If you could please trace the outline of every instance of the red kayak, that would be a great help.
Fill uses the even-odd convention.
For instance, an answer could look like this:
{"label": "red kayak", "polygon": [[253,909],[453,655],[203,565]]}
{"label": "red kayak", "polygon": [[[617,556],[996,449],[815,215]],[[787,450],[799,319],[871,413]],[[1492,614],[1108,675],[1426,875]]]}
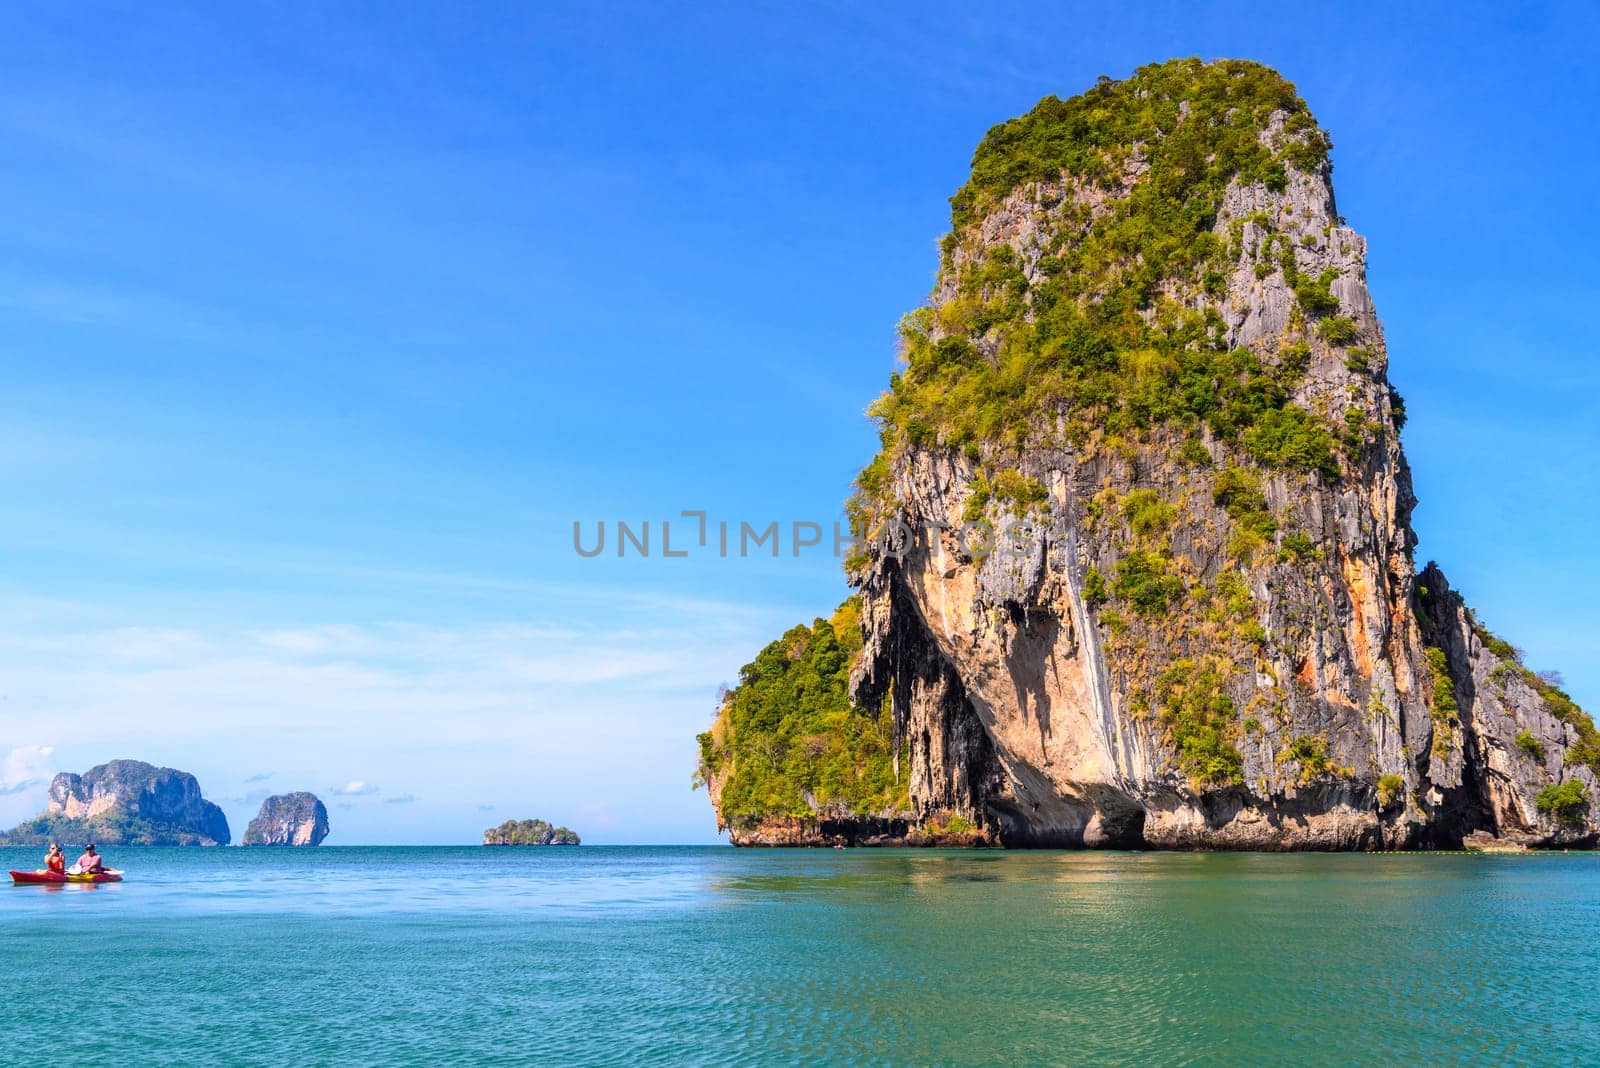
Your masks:
{"label": "red kayak", "polygon": [[116,869],[110,869],[103,872],[91,874],[67,874],[44,871],[25,872],[13,870],[9,872],[14,885],[39,884],[122,882],[122,872]]}

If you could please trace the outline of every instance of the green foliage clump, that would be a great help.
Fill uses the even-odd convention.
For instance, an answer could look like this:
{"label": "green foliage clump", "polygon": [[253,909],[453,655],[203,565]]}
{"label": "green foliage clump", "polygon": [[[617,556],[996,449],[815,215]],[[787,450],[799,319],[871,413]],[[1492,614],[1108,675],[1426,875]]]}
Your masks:
{"label": "green foliage clump", "polygon": [[1433,741],[1433,753],[1441,758],[1447,754],[1454,735],[1454,728],[1460,711],[1446,653],[1443,649],[1429,646],[1425,652],[1432,681],[1432,693],[1430,705],[1430,716],[1434,724]]}
{"label": "green foliage clump", "polygon": [[1318,335],[1331,344],[1343,345],[1354,339],[1357,335],[1356,327],[1352,320],[1344,316],[1333,316],[1318,323],[1317,329]]}
{"label": "green foliage clump", "polygon": [[1359,455],[1365,443],[1365,431],[1367,426],[1366,413],[1360,406],[1353,406],[1344,413],[1345,430],[1342,439],[1347,454],[1354,457]]}
{"label": "green foliage clump", "polygon": [[1296,762],[1299,766],[1299,781],[1301,785],[1307,785],[1321,778],[1353,774],[1351,769],[1341,767],[1332,762],[1328,756],[1326,739],[1319,735],[1304,735],[1293,737],[1280,755],[1279,760]]}
{"label": "green foliage clump", "polygon": [[1352,373],[1361,374],[1369,373],[1372,369],[1371,362],[1375,354],[1373,349],[1363,346],[1349,348],[1346,353],[1345,365]]}
{"label": "green foliage clump", "polygon": [[[1331,293],[1331,284],[1338,276],[1337,269],[1329,268],[1316,278],[1296,272],[1292,284],[1300,307],[1309,315],[1316,317],[1326,316],[1338,311],[1340,304],[1338,298]],[[1293,261],[1291,256],[1288,265],[1292,267]]]}
{"label": "green foliage clump", "polygon": [[1311,350],[1309,344],[1302,339],[1284,344],[1280,349],[1278,356],[1278,366],[1281,372],[1293,378],[1297,378],[1302,375],[1309,365]]}
{"label": "green foliage clump", "polygon": [[1489,631],[1486,627],[1478,625],[1473,628],[1475,633],[1488,651],[1500,661],[1512,661],[1519,665],[1521,661],[1521,654],[1512,644]]}
{"label": "green foliage clump", "polygon": [[1522,677],[1521,665],[1512,661],[1507,660],[1497,664],[1489,671],[1489,678],[1492,683],[1503,690],[1511,681]]}
{"label": "green foliage clump", "polygon": [[[1149,215],[1182,234],[1181,224],[1189,223],[1189,237],[1205,216],[1165,220],[1173,205],[1196,199],[1213,205],[1234,176],[1282,188],[1284,163],[1309,172],[1326,165],[1328,144],[1292,85],[1265,65],[1230,59],[1207,64],[1193,57],[1140,67],[1130,79],[1104,82],[1088,92],[1065,101],[1048,95],[1030,113],[992,128],[975,151],[969,182],[951,199],[956,224],[970,224],[1017,186],[1032,181],[1057,181],[1066,173],[1110,182],[1115,176],[1114,165],[1125,158],[1134,144],[1149,148],[1148,166],[1155,202],[1146,206]],[[1303,134],[1294,154],[1276,157],[1255,138],[1274,110],[1287,113],[1291,133]]]}
{"label": "green foliage clump", "polygon": [[1237,467],[1224,468],[1217,474],[1213,489],[1213,502],[1223,507],[1234,523],[1234,532],[1229,545],[1231,553],[1242,558],[1248,558],[1277,532],[1277,525],[1261,486],[1259,478],[1251,471]]}
{"label": "green foliage clump", "polygon": [[1131,492],[1122,499],[1122,511],[1132,533],[1139,538],[1155,537],[1165,533],[1177,519],[1177,509],[1163,500],[1156,491],[1149,489],[1139,489]]}
{"label": "green foliage clump", "polygon": [[1092,608],[1096,608],[1106,603],[1110,598],[1110,592],[1108,584],[1104,576],[1097,568],[1090,566],[1085,573],[1082,594],[1085,602]]}
{"label": "green foliage clump", "polygon": [[1113,589],[1116,595],[1141,615],[1157,615],[1167,610],[1182,597],[1186,589],[1183,579],[1169,569],[1167,557],[1155,552],[1138,550],[1130,553],[1118,562]]}
{"label": "green foliage clump", "polygon": [[936,818],[930,822],[928,829],[930,833],[941,835],[953,835],[970,834],[978,829],[974,822],[961,813],[950,813],[941,820]]}
{"label": "green foliage clump", "polygon": [[1276,531],[1276,523],[1273,518],[1259,479],[1253,472],[1237,467],[1230,467],[1218,472],[1213,489],[1213,502],[1225,509],[1230,517],[1242,525],[1264,536],[1269,536]]}
{"label": "green foliage clump", "polygon": [[984,517],[987,506],[993,496],[993,487],[987,478],[981,475],[972,480],[969,487],[969,494],[963,506],[962,520],[971,523],[981,521]]}
{"label": "green foliage clump", "polygon": [[1334,450],[1334,440],[1325,425],[1303,409],[1293,405],[1262,411],[1242,437],[1243,444],[1255,460],[1271,467],[1306,470],[1319,473],[1330,480],[1337,477],[1339,470]]}
{"label": "green foliage clump", "polygon": [[1387,774],[1380,777],[1377,781],[1377,795],[1380,808],[1387,809],[1403,796],[1404,780],[1400,774]]}
{"label": "green foliage clump", "polygon": [[27,820],[8,832],[0,833],[0,844],[19,845],[44,845],[53,840],[62,844],[94,842],[103,845],[169,846],[202,844],[203,838],[198,832],[130,813],[118,806],[87,818],[73,818],[59,812],[47,812]]}
{"label": "green foliage clump", "polygon": [[1389,391],[1390,409],[1394,427],[1397,432],[1402,431],[1407,421],[1406,405],[1402,395],[1391,384]]}
{"label": "green foliage clump", "polygon": [[1582,783],[1576,780],[1567,780],[1558,784],[1549,784],[1542,788],[1536,796],[1535,803],[1538,811],[1570,825],[1581,825],[1584,821],[1584,813],[1588,806],[1587,793]]}
{"label": "green foliage clump", "polygon": [[696,782],[721,781],[719,811],[724,822],[782,816],[806,818],[816,814],[806,795],[814,797],[818,808],[864,814],[907,809],[907,786],[893,771],[893,716],[887,705],[875,711],[852,705],[847,688],[851,666],[862,645],[858,598],[850,598],[831,618],[792,628],[741,669],[739,685],[727,692],[712,729],[698,736],[701,760]]}
{"label": "green foliage clump", "polygon": [[1003,470],[992,476],[981,475],[973,480],[970,492],[963,508],[963,519],[968,522],[975,522],[984,518],[986,506],[992,501],[1006,503],[1012,516],[1021,518],[1048,504],[1049,491],[1037,480],[1012,470]]}
{"label": "green foliage clump", "polygon": [[1035,479],[1015,471],[1006,470],[998,473],[994,480],[994,497],[998,500],[1009,503],[1013,515],[1022,517],[1049,503],[1049,493],[1045,486]]}
{"label": "green foliage clump", "polygon": [[1522,750],[1530,755],[1535,759],[1542,762],[1545,757],[1545,750],[1543,745],[1533,734],[1530,730],[1522,729],[1515,736],[1515,744]]}
{"label": "green foliage clump", "polygon": [[1287,561],[1298,561],[1309,558],[1314,559],[1320,558],[1320,553],[1312,538],[1303,532],[1296,531],[1285,535],[1280,543],[1280,559]]}
{"label": "green foliage clump", "polygon": [[1154,690],[1161,721],[1167,728],[1177,748],[1180,767],[1196,786],[1228,786],[1243,784],[1243,757],[1234,743],[1237,729],[1237,709],[1235,703],[1224,691],[1224,684],[1230,673],[1230,665],[1215,656],[1198,659],[1180,659],[1158,676]]}
{"label": "green foliage clump", "polygon": [[1209,466],[1212,460],[1209,453],[1201,442],[1192,438],[1185,440],[1176,452],[1176,458],[1183,463],[1193,467],[1202,467]]}
{"label": "green foliage clump", "polygon": [[1215,593],[1227,618],[1235,620],[1243,620],[1250,617],[1254,609],[1254,600],[1247,581],[1243,574],[1235,570],[1223,570],[1215,579]]}

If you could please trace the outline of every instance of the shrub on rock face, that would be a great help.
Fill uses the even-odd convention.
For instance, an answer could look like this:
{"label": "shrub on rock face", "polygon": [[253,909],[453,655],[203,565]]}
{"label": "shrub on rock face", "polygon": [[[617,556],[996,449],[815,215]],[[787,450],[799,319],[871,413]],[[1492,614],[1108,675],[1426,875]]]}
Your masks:
{"label": "shrub on rock face", "polygon": [[1357,337],[1356,325],[1348,318],[1343,316],[1335,316],[1328,319],[1322,320],[1318,325],[1318,334],[1325,340],[1332,344],[1345,344]]}
{"label": "shrub on rock face", "polygon": [[1587,793],[1582,783],[1575,780],[1568,780],[1562,783],[1546,785],[1536,796],[1536,806],[1539,812],[1550,816],[1563,823],[1578,825],[1583,823],[1583,814],[1588,805]]}
{"label": "shrub on rock face", "polygon": [[1542,744],[1528,729],[1523,729],[1515,735],[1515,743],[1520,749],[1532,756],[1537,760],[1543,761],[1545,757],[1545,751]]}

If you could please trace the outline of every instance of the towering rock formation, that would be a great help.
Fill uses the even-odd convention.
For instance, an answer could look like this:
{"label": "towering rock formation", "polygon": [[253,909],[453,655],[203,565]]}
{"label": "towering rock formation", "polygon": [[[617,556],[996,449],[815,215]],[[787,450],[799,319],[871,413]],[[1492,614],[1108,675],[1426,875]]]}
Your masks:
{"label": "towering rock formation", "polygon": [[301,791],[288,794],[271,796],[264,800],[256,816],[249,824],[242,841],[244,846],[317,846],[325,839],[329,831],[329,821],[325,805],[312,793]]}
{"label": "towering rock formation", "polygon": [[38,844],[52,838],[69,844],[92,840],[103,845],[225,845],[231,840],[227,821],[219,807],[203,798],[197,780],[191,774],[134,760],[114,760],[81,774],[59,773],[51,783],[46,812],[3,836],[4,840],[16,844]]}
{"label": "towering rock formation", "polygon": [[1415,570],[1411,476],[1399,443],[1405,408],[1386,378],[1388,351],[1365,281],[1366,243],[1335,210],[1327,139],[1287,81],[1255,63],[1184,60],[1153,66],[993,128],[976,151],[971,180],[956,196],[933,296],[902,325],[906,366],[876,406],[884,447],[861,475],[852,513],[881,536],[848,566],[861,594],[865,644],[854,663],[850,691],[858,708],[892,707],[898,771],[907,777],[912,820],[960,818],[1007,844],[1302,849],[1451,847],[1475,831],[1538,846],[1595,844],[1600,738],[1587,715],[1478,622],[1435,565]]}

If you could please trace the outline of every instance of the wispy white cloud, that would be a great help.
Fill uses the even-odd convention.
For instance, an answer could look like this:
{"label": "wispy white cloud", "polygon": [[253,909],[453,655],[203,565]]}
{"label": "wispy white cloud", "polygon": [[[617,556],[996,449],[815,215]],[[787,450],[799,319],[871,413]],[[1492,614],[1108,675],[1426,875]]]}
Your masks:
{"label": "wispy white cloud", "polygon": [[42,810],[48,784],[56,769],[54,746],[18,745],[9,749],[0,761],[0,829],[6,828]]}
{"label": "wispy white cloud", "polygon": [[15,792],[17,787],[35,783],[53,773],[54,767],[53,759],[55,750],[53,746],[24,745],[11,748],[0,762],[0,789],[8,793]]}
{"label": "wispy white cloud", "polygon": [[[264,782],[290,789],[336,784],[322,795],[332,806],[354,805],[340,820],[341,841],[460,840],[481,832],[479,812],[523,810],[585,830],[630,834],[635,827],[710,827],[705,801],[688,790],[696,733],[710,721],[718,682],[731,681],[740,665],[775,632],[766,619],[694,602],[647,607],[631,602],[611,626],[565,624],[567,613],[545,612],[548,622],[320,622],[263,628],[220,625],[97,626],[95,611],[45,606],[0,619],[0,679],[4,679],[0,750],[48,737],[70,766],[85,767],[117,757],[139,758],[193,772],[235,823],[252,817]],[[405,822],[380,817],[376,784],[397,782],[428,803],[383,809]],[[42,809],[43,786],[15,797],[14,822]],[[47,769],[9,777],[8,784],[49,778]],[[603,800],[610,811],[581,814],[582,805]]]}
{"label": "wispy white cloud", "polygon": [[395,805],[411,804],[417,801],[417,797],[411,794],[403,794],[384,799],[384,804]]}

